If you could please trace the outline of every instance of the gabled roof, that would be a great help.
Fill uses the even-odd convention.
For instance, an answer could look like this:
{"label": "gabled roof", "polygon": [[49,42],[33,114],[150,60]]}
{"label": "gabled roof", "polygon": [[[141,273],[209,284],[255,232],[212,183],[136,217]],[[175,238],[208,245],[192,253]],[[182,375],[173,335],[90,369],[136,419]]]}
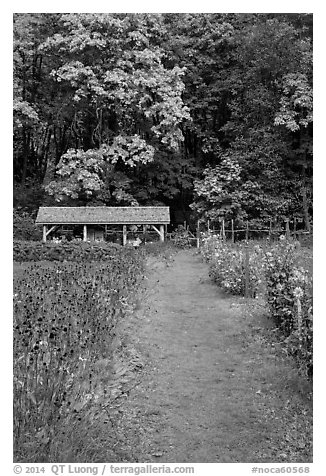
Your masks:
{"label": "gabled roof", "polygon": [[170,223],[170,218],[169,207],[163,207],[150,206],[146,207],[40,207],[38,213],[35,224],[87,224],[166,224]]}

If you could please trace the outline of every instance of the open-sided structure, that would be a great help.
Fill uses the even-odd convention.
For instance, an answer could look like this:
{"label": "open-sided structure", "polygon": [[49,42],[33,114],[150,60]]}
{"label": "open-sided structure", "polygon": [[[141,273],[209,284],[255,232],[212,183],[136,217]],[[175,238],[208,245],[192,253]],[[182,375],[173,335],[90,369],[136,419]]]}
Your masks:
{"label": "open-sided structure", "polygon": [[127,225],[143,225],[144,232],[148,226],[155,230],[159,235],[161,241],[164,241],[165,231],[166,225],[170,223],[170,216],[169,207],[164,207],[149,206],[145,207],[40,207],[35,223],[43,226],[43,241],[46,242],[47,238],[50,234],[63,226],[83,225],[83,240],[103,239],[109,225],[117,225],[122,227],[123,245],[127,243]]}

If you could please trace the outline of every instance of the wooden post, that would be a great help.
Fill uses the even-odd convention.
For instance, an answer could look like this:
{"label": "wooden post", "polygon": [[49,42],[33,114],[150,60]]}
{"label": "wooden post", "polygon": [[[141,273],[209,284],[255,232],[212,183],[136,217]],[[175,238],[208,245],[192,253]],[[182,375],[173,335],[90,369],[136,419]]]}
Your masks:
{"label": "wooden post", "polygon": [[164,242],[164,225],[160,225],[160,241],[163,242]]}
{"label": "wooden post", "polygon": [[295,240],[297,239],[296,234],[296,217],[294,217],[294,223],[293,228],[294,240]]}
{"label": "wooden post", "polygon": [[289,241],[290,237],[290,232],[289,223],[289,219],[286,219],[285,222],[285,231],[286,237]]}
{"label": "wooden post", "polygon": [[269,223],[269,236],[271,240],[272,237],[272,220],[270,220]]}
{"label": "wooden post", "polygon": [[47,225],[43,225],[43,240],[41,240],[45,243],[47,240]]}
{"label": "wooden post", "polygon": [[184,221],[184,229],[186,229],[186,221]]}
{"label": "wooden post", "polygon": [[247,219],[246,226],[246,242],[248,242],[249,234],[249,223]]}
{"label": "wooden post", "polygon": [[235,241],[234,226],[234,221],[232,218],[231,222],[231,226],[232,240],[233,244]]}
{"label": "wooden post", "polygon": [[86,242],[87,240],[87,226],[88,225],[84,224],[83,231],[83,241]]}
{"label": "wooden post", "polygon": [[127,242],[127,226],[125,225],[123,225],[123,246],[125,246]]}
{"label": "wooden post", "polygon": [[247,243],[246,242],[245,249],[245,297],[249,297],[249,286],[250,282],[249,267],[249,248]]}
{"label": "wooden post", "polygon": [[196,239],[197,237],[197,248],[201,247],[200,246],[200,235],[199,220],[197,220]]}
{"label": "wooden post", "polygon": [[225,242],[225,221],[223,217],[222,222],[222,238]]}
{"label": "wooden post", "polygon": [[146,237],[147,229],[147,225],[143,225],[143,231],[144,239],[144,243],[146,243]]}
{"label": "wooden post", "polygon": [[208,218],[207,223],[207,229],[209,233],[210,230],[210,221]]}

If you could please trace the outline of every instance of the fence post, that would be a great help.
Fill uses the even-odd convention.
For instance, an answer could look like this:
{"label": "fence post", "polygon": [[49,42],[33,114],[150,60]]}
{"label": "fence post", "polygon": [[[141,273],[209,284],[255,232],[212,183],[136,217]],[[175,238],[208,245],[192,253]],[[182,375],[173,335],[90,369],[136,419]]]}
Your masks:
{"label": "fence post", "polygon": [[290,235],[289,220],[290,219],[286,219],[285,222],[285,231],[286,237],[289,241]]}
{"label": "fence post", "polygon": [[196,236],[197,240],[197,248],[201,247],[200,246],[200,235],[199,220],[197,220]]}
{"label": "fence post", "polygon": [[246,226],[246,242],[248,242],[249,232],[249,223],[247,219]]}
{"label": "fence post", "polygon": [[249,286],[250,282],[249,267],[249,250],[248,241],[245,245],[245,297],[249,297]]}
{"label": "fence post", "polygon": [[223,217],[222,222],[222,238],[224,242],[225,240],[225,221]]}
{"label": "fence post", "polygon": [[234,227],[234,221],[232,218],[231,222],[231,226],[232,240],[233,244],[235,242]]}
{"label": "fence post", "polygon": [[293,231],[294,239],[295,240],[297,239],[296,234],[296,217],[294,217]]}
{"label": "fence post", "polygon": [[207,229],[209,233],[210,230],[210,221],[208,218],[207,223]]}
{"label": "fence post", "polygon": [[271,240],[272,237],[272,220],[270,220],[269,223],[269,236]]}

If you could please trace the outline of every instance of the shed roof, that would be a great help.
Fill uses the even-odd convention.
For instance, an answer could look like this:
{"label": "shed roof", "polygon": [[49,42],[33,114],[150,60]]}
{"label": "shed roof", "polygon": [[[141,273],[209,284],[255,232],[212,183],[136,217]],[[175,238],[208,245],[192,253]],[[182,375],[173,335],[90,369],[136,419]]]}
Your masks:
{"label": "shed roof", "polygon": [[163,207],[150,206],[146,207],[40,207],[36,219],[36,224],[96,224],[166,224],[170,223],[170,218],[169,207]]}

